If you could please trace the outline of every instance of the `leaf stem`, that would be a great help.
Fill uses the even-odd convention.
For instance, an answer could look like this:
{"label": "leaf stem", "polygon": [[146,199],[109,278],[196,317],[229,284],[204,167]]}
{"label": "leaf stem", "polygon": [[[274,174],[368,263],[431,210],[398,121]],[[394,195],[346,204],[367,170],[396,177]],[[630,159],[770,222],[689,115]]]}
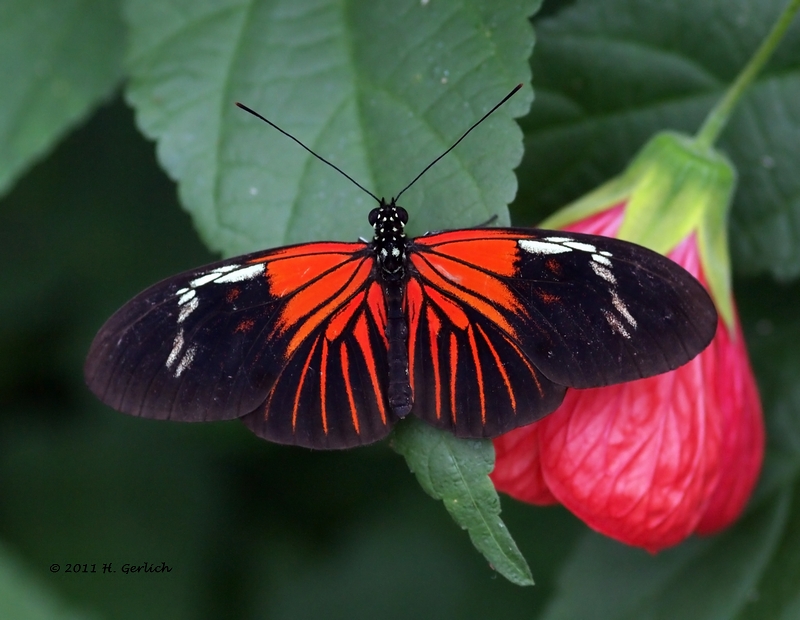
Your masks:
{"label": "leaf stem", "polygon": [[719,102],[706,118],[696,135],[696,145],[707,148],[713,145],[725,127],[732,112],[744,92],[768,60],[781,40],[800,6],[800,0],[791,0],[773,26],[771,31],[763,41],[758,49]]}

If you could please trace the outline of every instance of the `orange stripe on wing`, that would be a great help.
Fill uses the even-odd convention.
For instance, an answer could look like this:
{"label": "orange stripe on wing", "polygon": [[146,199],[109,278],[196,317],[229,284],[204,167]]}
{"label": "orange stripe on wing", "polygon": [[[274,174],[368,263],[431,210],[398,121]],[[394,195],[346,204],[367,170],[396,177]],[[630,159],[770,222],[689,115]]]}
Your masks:
{"label": "orange stripe on wing", "polygon": [[273,251],[262,257],[258,257],[247,261],[249,264],[266,263],[265,274],[270,285],[270,293],[278,297],[282,297],[292,292],[328,271],[336,268],[352,260],[355,253],[364,248],[364,244],[328,242],[329,243],[303,244]]}
{"label": "orange stripe on wing", "polygon": [[328,432],[327,415],[327,404],[326,400],[327,376],[328,350],[328,344],[327,340],[323,338],[322,341],[322,349],[319,372],[320,384],[320,403],[321,419],[324,433],[327,437]]}
{"label": "orange stripe on wing", "polygon": [[345,386],[345,390],[350,408],[351,418],[356,434],[360,435],[360,428],[353,392],[353,387],[351,382],[348,352],[346,345],[346,341],[341,342],[341,365]]}
{"label": "orange stripe on wing", "polygon": [[420,285],[416,279],[411,279],[407,284],[405,291],[404,302],[404,311],[408,326],[408,344],[409,378],[413,395],[415,388],[415,355],[417,343],[419,326],[419,319],[422,307],[424,302]]}
{"label": "orange stripe on wing", "polygon": [[481,411],[481,416],[482,426],[485,426],[486,422],[486,410],[485,391],[481,361],[478,352],[473,329],[471,327],[467,330],[470,347],[475,365],[476,371],[476,378],[478,386]]}
{"label": "orange stripe on wing", "polygon": [[438,290],[431,287],[426,287],[425,292],[432,302],[436,304],[441,310],[446,318],[460,329],[464,330],[468,328],[470,324],[469,320],[464,311],[460,306],[449,298],[441,294]]}
{"label": "orange stripe on wing", "polygon": [[377,282],[373,282],[370,286],[367,295],[367,304],[379,330],[379,331],[388,351],[388,340],[385,333],[387,324],[385,299],[381,287]]}
{"label": "orange stripe on wing", "polygon": [[451,419],[455,427],[457,421],[456,402],[458,355],[457,338],[456,337],[455,332],[450,332],[450,391]]}
{"label": "orange stripe on wing", "polygon": [[[483,234],[478,238],[472,238],[455,240],[437,243],[431,246],[436,254],[443,255],[471,264],[479,265],[481,269],[500,275],[510,277],[516,273],[516,261],[518,254],[518,244],[516,238],[486,239]],[[424,243],[424,238],[415,240],[416,243]],[[462,234],[469,231],[460,231]]]}
{"label": "orange stripe on wing", "polygon": [[432,309],[428,305],[427,310],[427,317],[429,329],[430,347],[430,351],[433,367],[433,383],[434,387],[436,415],[437,419],[441,419],[442,407],[441,389],[442,381],[441,372],[439,364],[439,356],[438,337],[441,327],[441,323]]}
{"label": "orange stripe on wing", "polygon": [[292,413],[292,432],[295,433],[299,406],[303,387],[308,370],[310,366],[312,356],[318,344],[318,337],[311,349],[301,372],[296,389],[295,400]]}
{"label": "orange stripe on wing", "polygon": [[357,295],[352,299],[343,307],[336,311],[332,318],[331,318],[325,331],[325,336],[327,340],[332,341],[339,337],[350,320],[363,302],[365,295],[362,293]]}
{"label": "orange stripe on wing", "polygon": [[512,409],[513,409],[516,415],[517,408],[515,394],[508,375],[505,370],[503,363],[493,344],[479,324],[476,324],[476,328],[483,338],[494,358],[496,366],[507,389],[511,402]]}
{"label": "orange stripe on wing", "polygon": [[536,368],[529,362],[526,356],[514,342],[506,338],[507,341],[517,353],[522,361],[528,369],[537,387],[537,390],[542,398],[544,395],[544,391],[539,380]]}
{"label": "orange stripe on wing", "polygon": [[[513,293],[503,283],[492,276],[454,261],[433,255],[411,254],[411,261],[421,276],[429,281],[432,286],[438,288],[448,296],[481,313],[511,336],[516,338],[516,332],[494,304],[498,304],[510,312],[517,313],[523,311]],[[476,291],[485,297],[480,297],[470,291]],[[490,299],[492,304],[485,300]]]}
{"label": "orange stripe on wing", "polygon": [[289,356],[309,334],[331,315],[338,307],[359,291],[371,273],[370,261],[363,260],[347,269],[339,269],[312,283],[295,294],[284,307],[277,325],[280,334],[292,326],[300,324],[285,351],[285,358]]}
{"label": "orange stripe on wing", "polygon": [[365,315],[362,313],[357,320],[353,332],[354,336],[362,351],[366,364],[367,369],[376,399],[382,423],[385,427],[387,423],[387,417],[384,403],[384,399],[375,368],[375,364],[371,362],[375,359],[369,334],[369,329]]}

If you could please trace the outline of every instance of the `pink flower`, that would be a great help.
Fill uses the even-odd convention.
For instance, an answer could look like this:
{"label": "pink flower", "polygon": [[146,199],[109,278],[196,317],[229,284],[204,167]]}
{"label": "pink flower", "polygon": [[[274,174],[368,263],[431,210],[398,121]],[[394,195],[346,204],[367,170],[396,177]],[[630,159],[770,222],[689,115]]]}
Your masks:
{"label": "pink flower", "polygon": [[[726,527],[740,515],[758,478],[764,451],[764,431],[761,406],[738,318],[731,299],[728,315],[733,319],[727,326],[721,314],[715,337],[709,347],[683,367],[655,377],[599,389],[569,390],[561,407],[543,420],[495,439],[496,465],[491,476],[496,488],[520,500],[536,504],[561,503],[592,528],[612,538],[655,552],[680,542],[693,533],[710,534]],[[624,201],[562,227],[567,230],[617,236],[629,203]],[[667,253],[709,289],[698,241],[702,228],[695,228]]]}

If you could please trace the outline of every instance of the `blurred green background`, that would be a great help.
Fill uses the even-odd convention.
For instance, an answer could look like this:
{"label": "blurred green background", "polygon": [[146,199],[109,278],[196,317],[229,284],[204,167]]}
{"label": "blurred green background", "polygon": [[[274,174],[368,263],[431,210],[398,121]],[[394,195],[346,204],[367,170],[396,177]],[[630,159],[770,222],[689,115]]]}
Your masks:
{"label": "blurred green background", "polygon": [[[800,519],[793,499],[800,462],[800,291],[800,47],[797,25],[733,121],[722,143],[742,175],[731,220],[737,295],[772,435],[764,479],[745,521],[721,537],[692,542],[655,557],[599,539],[561,508],[531,508],[503,498],[503,517],[532,568],[537,586],[520,589],[497,577],[440,505],[422,492],[402,459],[385,445],[325,454],[260,442],[237,422],[187,425],[133,419],[100,405],[82,384],[82,363],[91,339],[104,320],[132,295],[159,279],[218,257],[205,249],[154,151],[154,144],[142,136],[123,94],[135,100],[150,135],[162,135],[146,107],[158,98],[145,83],[153,58],[124,51],[126,36],[142,41],[143,7],[169,12],[155,2],[1,2],[0,7],[0,79],[7,90],[0,98],[0,180],[7,192],[0,203],[0,618],[338,618],[477,617],[793,618],[800,609]],[[537,100],[522,124],[527,152],[520,170],[520,196],[511,208],[515,223],[531,223],[620,170],[651,133],[666,126],[691,132],[755,48],[785,3],[736,1],[663,3],[643,1],[587,2],[549,2],[534,20],[538,39],[532,62]],[[59,58],[71,72],[87,58],[97,65],[96,84],[81,83],[83,99],[57,81]],[[159,147],[164,167],[181,180],[183,197],[195,195],[187,171],[174,164],[174,145]],[[496,26],[492,2],[440,3]],[[169,564],[170,574],[122,574],[122,564]],[[66,564],[97,564],[96,574],[65,574]],[[265,144],[271,137],[251,125],[254,142]],[[49,66],[35,55],[51,43]],[[456,209],[462,225],[481,220]],[[104,32],[98,40],[82,40],[83,31]],[[64,52],[70,40],[81,44],[73,57]],[[516,37],[523,39],[525,22],[518,20]],[[342,226],[364,222],[342,217]],[[356,3],[317,3],[351,8]],[[117,573],[101,573],[108,562]]]}

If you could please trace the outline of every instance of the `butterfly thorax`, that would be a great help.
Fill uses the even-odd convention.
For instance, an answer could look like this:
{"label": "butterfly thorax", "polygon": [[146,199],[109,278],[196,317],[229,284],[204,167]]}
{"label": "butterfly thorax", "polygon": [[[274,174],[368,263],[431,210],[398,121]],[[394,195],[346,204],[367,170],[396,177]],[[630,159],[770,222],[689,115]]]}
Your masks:
{"label": "butterfly thorax", "polygon": [[405,274],[405,269],[407,238],[404,232],[404,227],[408,219],[408,214],[404,208],[395,204],[395,198],[388,203],[382,198],[379,207],[372,210],[369,215],[369,220],[374,230],[372,245],[375,252],[377,263],[384,280],[393,281],[402,280]]}
{"label": "butterfly thorax", "polygon": [[407,239],[403,229],[409,217],[406,210],[396,204],[394,198],[388,203],[382,198],[379,207],[372,210],[369,215],[369,220],[374,229],[374,234],[371,246],[375,252],[376,262],[383,288],[386,318],[385,335],[388,344],[389,380],[387,388],[387,400],[395,416],[402,418],[409,413],[413,405],[413,396],[409,381],[408,344],[408,329],[402,306],[406,272]]}

